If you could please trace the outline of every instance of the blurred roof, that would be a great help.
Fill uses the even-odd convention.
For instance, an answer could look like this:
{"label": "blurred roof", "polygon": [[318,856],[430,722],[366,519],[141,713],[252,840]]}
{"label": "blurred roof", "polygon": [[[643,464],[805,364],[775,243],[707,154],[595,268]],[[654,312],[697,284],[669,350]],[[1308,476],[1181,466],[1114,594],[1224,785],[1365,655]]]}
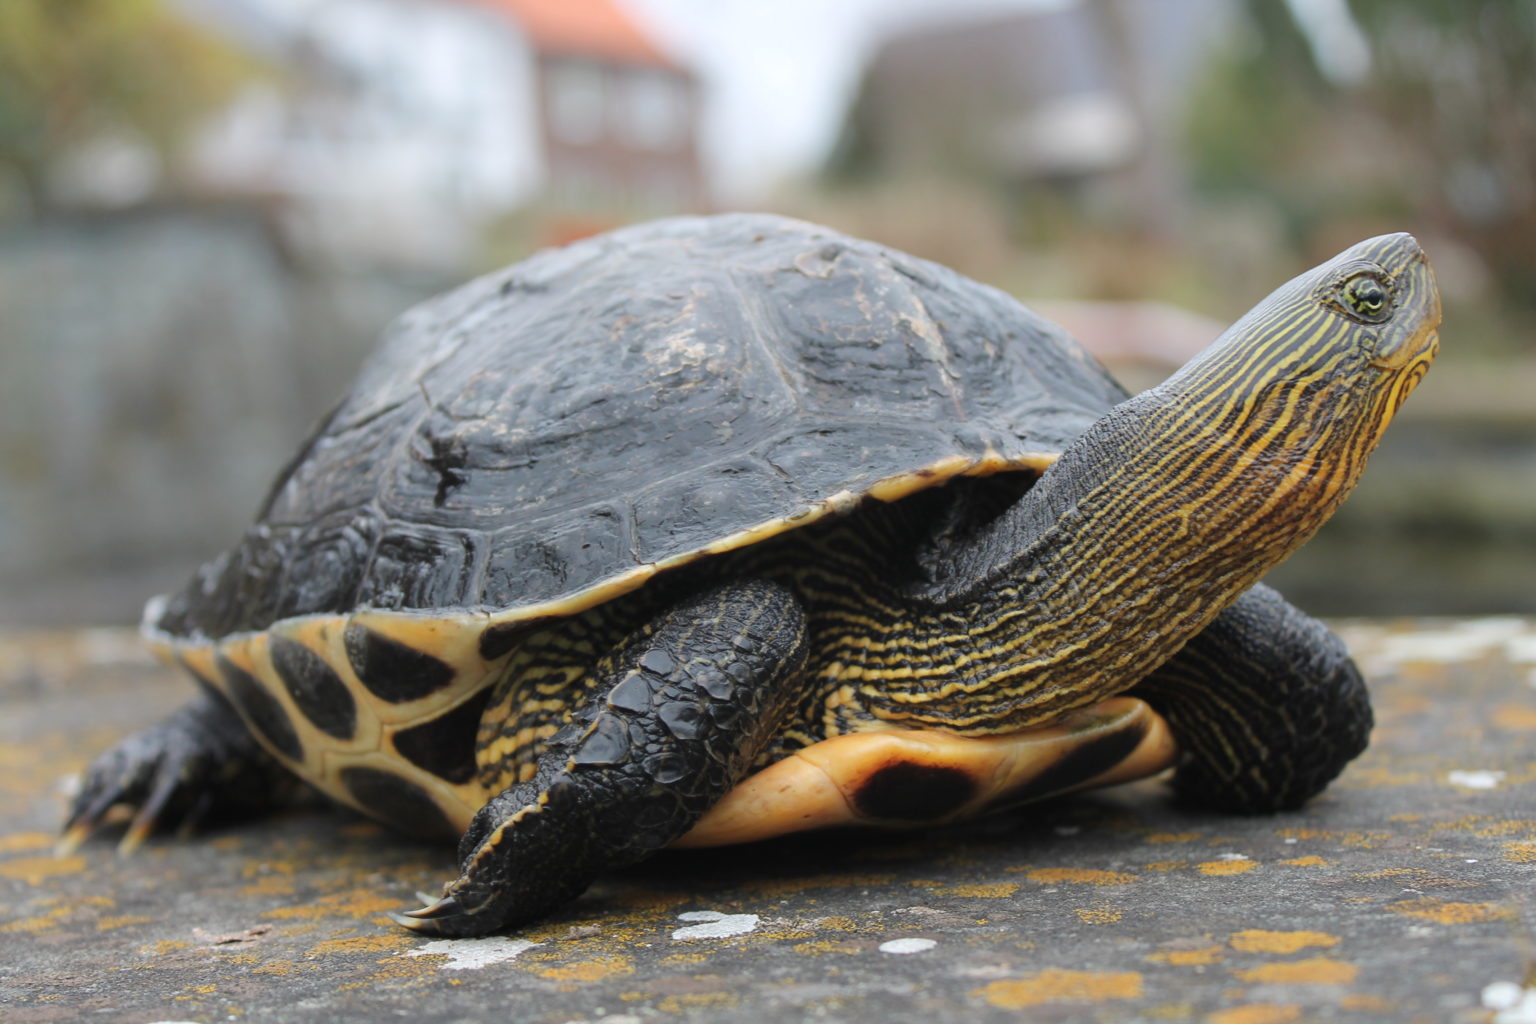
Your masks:
{"label": "blurred roof", "polygon": [[482,5],[502,12],[516,20],[528,34],[535,48],[541,52],[586,57],[617,63],[655,67],[673,71],[685,70],[663,51],[636,20],[614,0],[473,0]]}

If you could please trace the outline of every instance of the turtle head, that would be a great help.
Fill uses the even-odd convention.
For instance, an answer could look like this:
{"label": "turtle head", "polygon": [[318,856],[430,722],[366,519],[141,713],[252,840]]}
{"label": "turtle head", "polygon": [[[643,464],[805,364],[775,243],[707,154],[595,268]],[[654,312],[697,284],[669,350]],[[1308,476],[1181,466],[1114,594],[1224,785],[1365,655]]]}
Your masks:
{"label": "turtle head", "polygon": [[1437,350],[1441,307],[1434,277],[1424,252],[1409,234],[1399,233],[1365,240],[1277,289],[1158,390],[1209,436],[1255,465],[1277,468],[1313,502],[1331,508],[1350,490],[1389,421],[1425,373]]}

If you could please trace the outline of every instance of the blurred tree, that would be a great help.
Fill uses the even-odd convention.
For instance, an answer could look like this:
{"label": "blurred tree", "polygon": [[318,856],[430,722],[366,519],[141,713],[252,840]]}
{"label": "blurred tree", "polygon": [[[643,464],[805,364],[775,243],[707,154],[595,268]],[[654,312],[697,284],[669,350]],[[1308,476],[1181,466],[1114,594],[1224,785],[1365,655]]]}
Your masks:
{"label": "blurred tree", "polygon": [[1244,45],[1217,55],[1191,102],[1188,124],[1193,181],[1207,195],[1258,199],[1277,212],[1292,242],[1302,251],[1326,249],[1349,230],[1414,223],[1458,238],[1479,254],[1507,303],[1528,315],[1536,313],[1536,0],[1352,0],[1348,9],[1369,47],[1369,64],[1359,76],[1327,75],[1319,68],[1320,26],[1304,31],[1293,14],[1302,4],[1244,0],[1249,27]]}
{"label": "blurred tree", "polygon": [[1192,96],[1189,117],[1190,163],[1195,187],[1209,196],[1226,197],[1262,196],[1278,211],[1292,243],[1302,249],[1317,221],[1331,214],[1328,192],[1312,169],[1321,149],[1333,148],[1320,138],[1336,90],[1322,77],[1304,36],[1285,5],[1264,0],[1245,0],[1248,22],[1231,47],[1218,50]]}
{"label": "blurred tree", "polygon": [[0,180],[0,187],[10,185],[33,210],[47,210],[55,201],[51,180],[61,161],[84,145],[107,138],[144,146],[167,168],[177,146],[204,115],[222,105],[253,69],[247,60],[172,11],[160,0],[5,0],[0,3]]}
{"label": "blurred tree", "polygon": [[1362,92],[1368,107],[1414,145],[1416,161],[1428,173],[1419,182],[1419,199],[1483,255],[1508,299],[1536,312],[1536,0],[1354,0],[1354,14],[1371,41],[1373,71]]}

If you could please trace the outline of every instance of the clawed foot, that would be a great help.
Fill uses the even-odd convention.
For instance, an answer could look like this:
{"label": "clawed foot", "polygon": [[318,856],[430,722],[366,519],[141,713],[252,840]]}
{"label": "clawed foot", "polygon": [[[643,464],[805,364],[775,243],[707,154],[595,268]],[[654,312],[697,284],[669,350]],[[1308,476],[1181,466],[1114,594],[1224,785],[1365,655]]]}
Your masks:
{"label": "clawed foot", "polygon": [[155,829],[174,823],[183,834],[191,831],[212,812],[258,810],[274,806],[294,788],[290,775],[257,746],[233,711],[206,694],[157,725],[133,734],[99,757],[87,769],[56,849],[60,855],[71,853],[103,824],[111,809],[124,805],[135,812],[118,845],[119,855],[132,854]]}

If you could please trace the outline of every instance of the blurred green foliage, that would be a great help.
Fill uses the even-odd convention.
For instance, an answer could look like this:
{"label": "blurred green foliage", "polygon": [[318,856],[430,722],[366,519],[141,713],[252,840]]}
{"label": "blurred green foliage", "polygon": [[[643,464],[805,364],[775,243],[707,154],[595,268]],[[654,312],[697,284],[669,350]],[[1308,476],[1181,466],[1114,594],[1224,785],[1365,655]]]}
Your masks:
{"label": "blurred green foliage", "polygon": [[1248,29],[1242,44],[1217,55],[1191,100],[1188,128],[1190,171],[1195,189],[1215,198],[1260,198],[1279,213],[1288,239],[1300,250],[1325,249],[1343,236],[1396,223],[1416,223],[1457,240],[1479,255],[1503,304],[1522,321],[1536,316],[1536,4],[1528,0],[1353,0],[1349,7],[1369,47],[1370,66],[1358,80],[1331,78],[1320,72],[1313,42],[1304,36],[1286,5],[1267,0],[1245,0]]}
{"label": "blurred green foliage", "polygon": [[49,173],[78,146],[105,136],[147,147],[168,170],[177,147],[204,116],[226,103],[237,85],[254,71],[251,61],[169,10],[161,0],[5,0],[0,3],[0,200],[6,191],[36,211],[51,206]]}

